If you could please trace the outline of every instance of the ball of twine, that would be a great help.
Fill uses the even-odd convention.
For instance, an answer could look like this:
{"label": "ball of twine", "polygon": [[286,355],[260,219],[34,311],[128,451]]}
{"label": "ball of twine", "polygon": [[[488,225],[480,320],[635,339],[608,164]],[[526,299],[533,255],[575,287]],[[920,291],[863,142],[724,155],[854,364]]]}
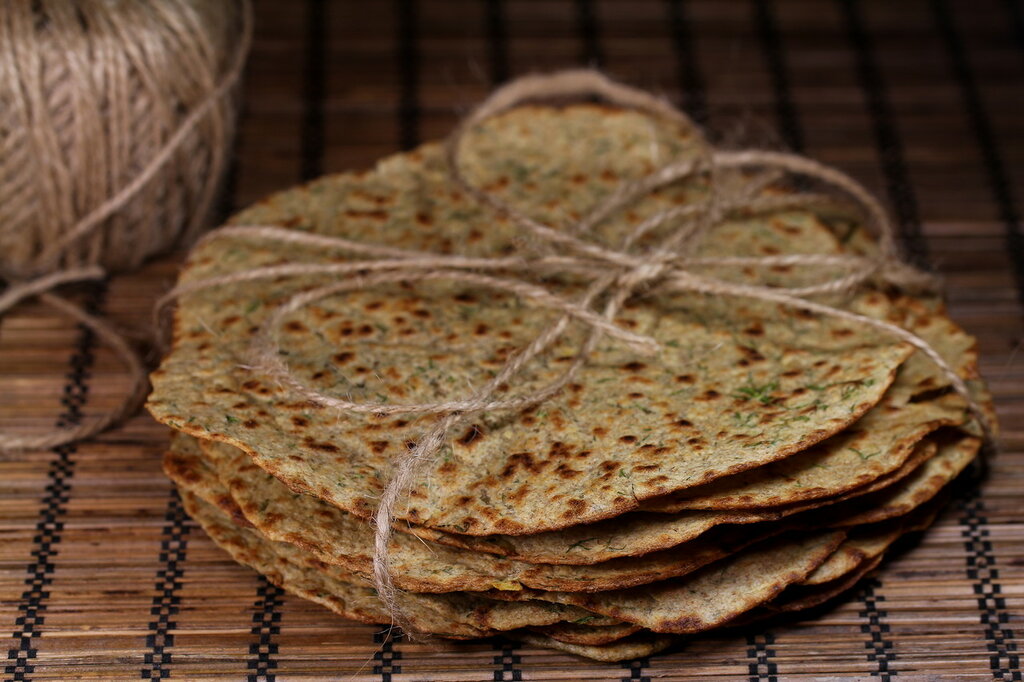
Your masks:
{"label": "ball of twine", "polygon": [[0,234],[0,270],[6,277],[39,275],[61,268],[98,264],[114,270],[133,268],[185,235],[195,234],[208,216],[234,128],[235,99],[230,88],[218,95],[167,157],[146,174],[145,181],[111,211],[106,204],[139,179],[189,115],[206,101],[233,65],[244,24],[241,2],[198,0],[76,0],[11,0],[0,13]]}
{"label": "ball of twine", "polygon": [[0,299],[0,314],[25,298],[35,296],[88,326],[126,358],[135,386],[119,410],[76,426],[29,438],[0,433],[0,451],[51,447],[95,433],[136,409],[146,389],[144,366],[122,337],[102,320],[49,291],[60,284],[103,277],[106,272],[130,269],[181,240],[190,241],[207,223],[226,164],[237,115],[237,87],[251,40],[251,8],[248,0],[5,0],[0,6],[0,277],[8,284]]}

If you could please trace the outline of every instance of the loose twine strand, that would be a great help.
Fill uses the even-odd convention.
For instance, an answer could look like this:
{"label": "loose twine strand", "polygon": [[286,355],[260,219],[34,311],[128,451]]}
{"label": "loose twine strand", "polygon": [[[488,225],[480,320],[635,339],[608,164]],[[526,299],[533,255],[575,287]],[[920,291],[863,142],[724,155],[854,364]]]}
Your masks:
{"label": "loose twine strand", "polygon": [[[51,292],[60,285],[105,279],[104,267],[133,267],[182,236],[189,241],[202,226],[211,206],[231,134],[231,95],[242,74],[252,39],[251,0],[240,0],[241,30],[222,75],[217,79],[221,49],[206,22],[232,20],[233,4],[203,6],[186,0],[145,4],[43,0],[10,3],[0,13],[0,75],[18,87],[0,97],[0,123],[9,130],[0,141],[0,277],[9,285],[0,297],[0,318],[19,302],[34,297],[88,328],[121,357],[129,372],[130,387],[116,409],[48,432],[23,436],[0,431],[0,453],[47,449],[93,436],[137,411],[149,388],[145,365],[121,332],[78,304]],[[183,119],[171,100],[194,101],[197,91],[205,94]],[[77,220],[79,204],[96,206]],[[25,171],[38,161],[46,166],[39,172]],[[48,37],[39,36],[38,26],[45,26]],[[132,164],[146,161],[137,172]]]}
{"label": "loose twine strand", "polygon": [[[907,290],[934,290],[935,280],[899,260],[892,224],[880,203],[861,185],[842,172],[798,155],[766,151],[721,151],[709,144],[689,118],[666,102],[586,69],[523,77],[497,90],[459,125],[447,142],[445,153],[452,182],[475,201],[512,220],[526,235],[520,255],[490,258],[426,253],[261,225],[228,226],[207,235],[202,242],[225,239],[298,245],[365,258],[344,263],[271,265],[185,284],[169,292],[157,305],[155,318],[176,298],[238,283],[293,276],[322,278],[331,283],[296,295],[270,311],[251,341],[252,369],[267,375],[320,406],[351,413],[381,415],[435,415],[438,419],[413,446],[393,459],[393,469],[375,512],[373,580],[380,598],[400,624],[403,619],[390,570],[389,547],[397,506],[454,432],[484,411],[523,409],[546,401],[575,378],[600,340],[607,336],[644,355],[658,352],[658,342],[615,325],[616,314],[631,296],[684,292],[741,297],[769,302],[867,326],[913,345],[941,370],[988,438],[992,433],[988,418],[960,376],[927,342],[902,327],[805,298],[825,294],[848,294],[873,281]],[[287,367],[280,351],[278,331],[287,316],[325,297],[387,285],[440,280],[462,283],[512,294],[534,305],[561,313],[559,318],[510,359],[496,375],[466,398],[430,403],[360,403],[324,394],[303,382]],[[664,166],[638,181],[622,184],[588,214],[561,230],[536,220],[471,182],[463,173],[461,155],[466,133],[491,117],[533,100],[582,98],[596,95],[610,103],[664,119],[698,135],[698,156]],[[761,257],[698,258],[693,255],[701,237],[730,216],[771,212],[786,208],[835,207],[835,198],[809,192],[781,198],[759,194],[768,183],[785,174],[803,176],[842,194],[878,232],[879,252],[871,256],[809,254]],[[663,185],[694,178],[730,178],[730,182],[711,182],[709,197],[697,204],[663,211],[637,224],[616,249],[593,240],[592,229],[620,209]],[[548,384],[524,395],[499,396],[523,368],[559,339],[572,321],[588,329],[567,369]],[[742,284],[692,272],[695,266],[766,266],[789,265],[840,273],[819,283],[798,288]],[[583,294],[572,300],[526,278],[565,272],[590,279]],[[654,246],[640,253],[633,248],[640,238],[667,224],[672,224]],[[753,168],[763,173],[748,177]]]}

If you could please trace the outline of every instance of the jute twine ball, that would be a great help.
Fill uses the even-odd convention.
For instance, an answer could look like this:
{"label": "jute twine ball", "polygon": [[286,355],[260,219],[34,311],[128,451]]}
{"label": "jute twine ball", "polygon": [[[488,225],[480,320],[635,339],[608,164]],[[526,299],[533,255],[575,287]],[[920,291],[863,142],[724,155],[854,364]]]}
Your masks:
{"label": "jute twine ball", "polygon": [[207,224],[229,154],[237,111],[237,87],[251,40],[250,0],[0,0],[0,281],[0,315],[26,297],[35,297],[87,325],[126,359],[135,386],[118,411],[32,438],[0,433],[0,451],[46,448],[91,435],[136,409],[146,390],[145,368],[128,343],[104,321],[51,291],[57,286],[139,266],[144,260],[180,241],[192,239]]}
{"label": "jute twine ball", "polygon": [[[210,97],[244,59],[243,32],[248,30],[241,0],[4,0],[0,14],[0,272],[7,279],[40,275],[61,268],[98,264],[110,270],[131,269],[184,236],[194,235],[208,217],[234,129],[236,99],[230,86]],[[166,158],[157,158],[184,124],[188,128]],[[193,122],[185,120],[205,103],[204,112]]]}

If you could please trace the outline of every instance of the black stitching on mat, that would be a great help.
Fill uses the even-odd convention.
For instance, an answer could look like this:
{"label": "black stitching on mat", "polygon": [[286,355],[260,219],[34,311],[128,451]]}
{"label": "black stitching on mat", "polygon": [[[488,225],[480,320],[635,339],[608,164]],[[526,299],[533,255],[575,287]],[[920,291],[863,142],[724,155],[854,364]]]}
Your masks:
{"label": "black stitching on mat", "polygon": [[889,669],[889,664],[896,660],[892,640],[886,639],[886,635],[890,632],[890,627],[884,620],[888,615],[886,611],[878,608],[878,603],[884,601],[885,597],[877,594],[875,590],[881,586],[881,582],[875,578],[870,578],[862,583],[862,587],[858,596],[866,608],[858,613],[860,617],[869,621],[861,624],[861,632],[870,635],[870,639],[865,643],[865,648],[869,650],[867,657],[869,661],[876,663],[876,670],[872,672],[872,676],[878,677],[885,682],[898,673]]}
{"label": "black stitching on mat", "polygon": [[671,33],[677,73],[677,86],[680,92],[683,110],[700,126],[706,126],[708,121],[708,111],[705,84],[696,59],[688,13],[684,0],[666,0],[668,4],[669,18],[669,29]]}
{"label": "black stitching on mat", "polygon": [[275,682],[276,676],[270,671],[277,668],[277,663],[272,657],[278,653],[278,644],[272,641],[273,636],[280,634],[281,614],[275,610],[282,604],[283,590],[271,584],[261,574],[259,581],[258,597],[254,605],[251,634],[257,639],[249,645],[249,660],[246,667],[252,671],[247,677],[248,682]]}
{"label": "black stitching on mat", "polygon": [[172,655],[169,650],[174,646],[174,635],[170,634],[176,627],[176,621],[171,619],[179,612],[181,581],[186,557],[187,539],[190,529],[177,489],[172,487],[165,515],[166,525],[162,529],[160,559],[163,566],[156,574],[155,591],[150,612],[157,619],[149,623],[149,633],[146,638],[146,645],[150,650],[144,657],[144,666],[141,670],[141,679],[156,680],[170,678]]}
{"label": "black stitching on mat", "polygon": [[990,669],[996,680],[1022,680],[1022,672],[1012,629],[1008,626],[1009,616],[999,580],[999,572],[988,530],[982,527],[987,524],[982,501],[975,492],[959,503],[961,514],[960,522],[965,528],[962,533],[967,560],[967,577],[972,581],[988,650]]}
{"label": "black stitching on mat", "polygon": [[[1018,299],[1024,303],[1024,237],[1021,232],[1020,217],[991,123],[969,62],[964,44],[955,26],[946,2],[932,1],[932,9],[950,61],[950,67],[959,87],[964,108],[981,154],[997,209],[1005,227],[1007,245],[1017,285]],[[967,576],[972,580],[990,657],[990,668],[996,679],[1022,680],[1022,671],[1012,629],[1006,626],[1010,617],[1001,590],[995,554],[986,529],[981,527],[986,524],[984,503],[975,488],[967,498],[959,503],[967,556]]]}
{"label": "black stitching on mat", "polygon": [[323,174],[323,150],[325,142],[325,127],[324,104],[326,88],[325,64],[327,57],[326,51],[327,33],[327,14],[325,0],[307,0],[306,7],[307,15],[305,41],[306,48],[305,73],[303,93],[303,115],[301,133],[301,155],[300,178],[306,182]]}
{"label": "black stitching on mat", "polygon": [[509,76],[509,72],[504,0],[487,0],[487,6],[485,16],[485,30],[487,39],[491,86],[497,85],[507,80]]}
{"label": "black stitching on mat", "polygon": [[523,679],[520,667],[522,662],[521,656],[515,653],[520,647],[520,643],[503,637],[495,638],[493,649],[502,653],[493,657],[493,664],[498,667],[493,672],[493,681],[498,682],[518,682]]}
{"label": "black stitching on mat", "polygon": [[605,64],[605,58],[600,43],[600,37],[596,12],[593,0],[576,0],[576,16],[579,36],[582,42],[581,62],[587,66],[602,69]]}
{"label": "black stitching on mat", "polygon": [[769,68],[772,84],[777,121],[785,144],[790,149],[798,152],[804,150],[804,136],[792,98],[783,45],[772,0],[754,0],[755,19],[764,58]]}
{"label": "black stitching on mat", "polygon": [[[72,457],[77,450],[74,444],[57,447],[47,472],[47,484],[37,522],[30,562],[26,567],[25,589],[18,604],[17,629],[11,636],[19,643],[7,652],[9,664],[5,666],[5,674],[11,682],[28,681],[35,668],[31,662],[36,658],[38,650],[34,640],[40,635],[45,621],[45,615],[54,566],[53,559],[60,553],[56,546],[60,544],[75,465]],[[78,325],[78,334],[61,400],[65,410],[56,421],[57,427],[72,426],[81,423],[82,410],[88,399],[90,370],[94,361],[95,336],[88,328]],[[98,313],[106,290],[106,282],[89,286],[84,306],[90,313]]]}
{"label": "black stitching on mat", "polygon": [[621,664],[622,668],[629,670],[629,677],[625,677],[621,678],[621,682],[651,682],[651,678],[643,674],[645,668],[650,667],[649,658],[644,657],[628,661],[623,661]]}
{"label": "black stitching on mat", "polygon": [[747,635],[747,642],[748,646],[747,657],[752,661],[748,664],[749,682],[777,682],[778,667],[776,663],[771,660],[776,654],[775,650],[767,647],[775,643],[774,635],[767,631],[762,633]]}
{"label": "black stitching on mat", "polygon": [[373,674],[381,675],[381,682],[392,682],[392,675],[402,674],[402,667],[394,662],[402,660],[402,652],[395,650],[394,644],[402,640],[403,634],[400,628],[393,627],[374,633],[373,639],[374,643],[379,645],[372,659],[377,663],[373,666]]}
{"label": "black stitching on mat", "polygon": [[399,143],[402,150],[408,150],[418,145],[420,137],[419,130],[420,110],[418,90],[419,86],[418,64],[419,60],[417,39],[418,23],[418,0],[395,0],[394,4],[397,21],[397,63],[399,79],[398,124]]}
{"label": "black stitching on mat", "polygon": [[910,182],[909,173],[905,162],[903,145],[895,121],[895,117],[887,96],[885,79],[875,58],[873,42],[865,26],[857,0],[839,0],[847,30],[847,39],[854,53],[858,79],[865,98],[885,181],[887,195],[894,212],[901,239],[909,261],[918,267],[929,268],[927,243],[922,233],[917,201]]}

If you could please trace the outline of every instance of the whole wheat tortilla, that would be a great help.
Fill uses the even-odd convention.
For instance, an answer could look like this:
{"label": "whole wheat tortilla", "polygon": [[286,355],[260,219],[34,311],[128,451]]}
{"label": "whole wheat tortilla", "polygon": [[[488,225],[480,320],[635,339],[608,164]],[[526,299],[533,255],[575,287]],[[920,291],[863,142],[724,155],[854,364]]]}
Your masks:
{"label": "whole wheat tortilla", "polygon": [[[521,586],[547,589],[590,591],[619,588],[686,574],[772,532],[763,526],[744,529],[726,529],[669,551],[657,552],[632,560],[606,562],[595,567],[571,567],[539,566],[424,544],[411,538],[397,538],[394,572],[401,587],[423,591],[449,591],[455,589],[517,589]],[[254,520],[259,529],[274,540],[294,543],[329,563],[338,564],[367,576],[370,569],[371,534],[365,523],[315,499],[292,493],[251,464],[239,451],[224,445],[207,443],[205,448],[220,462],[233,492],[229,495],[214,472],[200,459],[184,480],[170,475],[231,515]],[[629,538],[592,537],[579,541],[595,550],[614,542],[629,542]],[[190,437],[179,437],[176,442],[193,441]],[[237,496],[245,509],[245,513],[231,495]]]}
{"label": "whole wheat tortilla", "polygon": [[[900,468],[866,485],[833,498],[812,500],[787,506],[746,511],[683,511],[671,513],[632,512],[605,521],[527,536],[489,536],[481,538],[443,534],[439,537],[414,526],[402,526],[401,530],[428,537],[444,544],[490,552],[497,546],[500,554],[530,562],[582,565],[602,562],[622,556],[639,556],[692,541],[717,528],[729,533],[736,526],[735,532],[763,538],[772,522],[787,519],[788,525],[815,527],[817,510],[886,489],[892,489],[938,452],[936,443],[927,439],[918,444],[911,455]],[[848,513],[855,502],[839,508]],[[482,541],[478,548],[473,541]]]}
{"label": "whole wheat tortilla", "polygon": [[[628,625],[606,624],[607,619],[594,614],[580,616],[581,610],[545,602],[492,602],[476,599],[487,603],[467,608],[467,602],[456,599],[452,608],[442,608],[428,596],[404,595],[403,612],[412,624],[424,632],[457,639],[486,636],[500,630],[514,630],[507,635],[532,644],[561,650],[602,661],[613,661],[651,654],[668,646],[670,638],[645,634],[632,635],[637,629]],[[184,490],[183,501],[189,514],[195,518],[216,543],[229,552],[236,560],[261,572],[273,583],[302,597],[323,605],[346,618],[371,623],[390,622],[390,617],[371,589],[335,580],[308,565],[302,566],[270,550],[270,544],[231,523],[213,507]],[[553,631],[561,640],[546,635],[515,631],[524,627],[536,628],[531,623],[550,621],[552,627],[567,618],[574,620]],[[462,620],[449,622],[442,619],[449,614]],[[467,619],[476,623],[477,627],[463,623]],[[602,628],[609,632],[597,634]],[[582,625],[591,622],[602,625]]]}
{"label": "whole wheat tortilla", "polygon": [[[753,532],[734,530],[716,533],[679,547],[634,558],[626,557],[588,566],[533,564],[440,545],[405,534],[396,534],[391,551],[392,571],[396,586],[418,592],[442,592],[532,589],[594,592],[629,587],[685,575],[724,557],[773,532],[762,527]],[[209,499],[221,500],[225,486],[245,519],[271,540],[290,543],[326,562],[368,577],[371,573],[373,535],[369,524],[311,497],[293,493],[253,464],[241,451],[222,444],[203,444],[214,466],[189,476],[187,486],[205,489]]]}
{"label": "whole wheat tortilla", "polygon": [[[689,543],[671,552],[660,552],[635,560],[615,561],[593,567],[538,566],[424,544],[409,537],[398,537],[398,550],[393,553],[395,581],[404,588],[432,592],[461,589],[482,590],[494,587],[508,590],[523,587],[571,591],[594,591],[619,588],[686,574],[772,532],[764,528],[750,528],[710,535],[697,543]],[[226,470],[234,493],[239,494],[250,518],[272,539],[291,543],[310,551],[322,561],[343,566],[364,576],[369,574],[371,535],[365,524],[317,500],[292,493],[251,464],[239,451],[219,444],[209,444],[208,450],[219,454],[221,466]],[[182,483],[234,516],[245,515],[210,469],[201,461],[202,467],[190,473]],[[229,507],[223,507],[224,498],[232,499]]]}
{"label": "whole wheat tortilla", "polygon": [[[863,559],[851,566],[845,572],[831,571],[828,581],[819,581],[814,578],[825,578],[825,569],[832,561],[834,555],[802,581],[790,586],[774,600],[737,619],[728,625],[743,625],[766,618],[781,612],[792,612],[816,607],[838,597],[851,589],[883,562],[886,552],[899,537],[905,534],[924,530],[930,527],[942,505],[933,500],[926,505],[899,519],[851,529],[851,534],[839,549],[849,548],[848,542],[860,542],[860,548]],[[891,531],[898,526],[898,533],[892,538]],[[832,564],[831,569],[838,568]]]}
{"label": "whole wheat tortilla", "polygon": [[[753,524],[765,524],[788,518],[791,525],[814,525],[814,514],[806,521],[799,515],[889,488],[901,482],[937,451],[936,443],[926,439],[920,443],[900,468],[866,485],[833,498],[817,499],[781,507],[752,510],[696,511],[672,511],[659,504],[657,513],[631,512],[609,520],[526,536],[487,536],[482,538],[432,533],[416,526],[401,526],[400,529],[453,546],[495,553],[536,563],[583,564],[597,563],[623,556],[637,556],[691,542],[714,528]],[[763,526],[752,525],[737,532],[758,536]]]}
{"label": "whole wheat tortilla", "polygon": [[958,429],[942,429],[918,445],[917,454],[908,459],[906,466],[882,480],[858,490],[837,497],[828,505],[795,505],[794,508],[807,514],[793,516],[793,522],[797,523],[806,518],[810,527],[829,525],[839,528],[852,528],[899,518],[905,523],[915,523],[912,529],[921,529],[916,514],[935,513],[929,502],[977,456],[981,443],[979,438],[967,435]]}
{"label": "whole wheat tortilla", "polygon": [[879,558],[891,544],[897,540],[904,531],[902,523],[889,523],[873,526],[852,528],[846,539],[829,558],[801,581],[800,585],[811,586],[827,584],[853,572],[860,566]]}
{"label": "whole wheat tortilla", "polygon": [[[533,563],[593,563],[631,554],[644,554],[692,540],[703,532],[722,524],[752,523],[760,520],[777,518],[797,512],[803,508],[757,514],[731,514],[683,513],[672,519],[634,515],[548,534],[483,538],[454,537],[420,528],[400,525],[399,528],[442,543],[474,550],[501,554]],[[233,452],[236,456],[233,466],[236,478],[242,478],[236,493],[249,502],[251,514],[264,516],[264,529],[280,540],[318,534],[322,537],[298,542],[308,547],[311,543],[325,547],[351,539],[352,520],[339,510],[307,500],[302,500],[305,510],[296,517],[275,513],[273,505],[261,508],[263,500],[295,497],[279,484],[244,464],[230,446],[208,444],[215,450]],[[855,494],[864,494],[891,484],[914,468],[935,448],[929,445],[933,449],[917,448],[920,454],[907,463],[906,470],[878,479],[873,485],[857,490]],[[204,462],[193,461],[191,477],[197,476],[194,470],[207,467]],[[364,527],[360,525],[355,532],[368,542]],[[233,509],[222,509],[244,518],[235,504]],[[168,469],[168,474],[173,478],[180,474]],[[755,529],[750,532],[756,536],[764,532]]]}
{"label": "whole wheat tortilla", "polygon": [[212,467],[208,465],[197,440],[185,434],[173,431],[168,449],[165,451],[162,462],[164,472],[180,488],[185,489],[230,517],[235,524],[250,528],[254,527],[245,517],[241,509],[225,487],[219,484],[216,473]]}
{"label": "whole wheat tortilla", "polygon": [[[960,396],[950,392],[948,379],[932,361],[916,351],[901,368],[880,402],[846,430],[792,457],[655,500],[647,500],[644,509],[673,512],[688,509],[745,509],[790,504],[805,500],[835,496],[866,485],[899,469],[922,437],[940,427],[964,424],[967,417],[965,400]],[[978,381],[975,341],[943,313],[930,311],[922,304],[907,297],[899,297],[888,320],[900,324],[921,337],[937,351],[962,378],[970,382],[973,397],[981,404],[991,403],[984,384]]]}
{"label": "whole wheat tortilla", "polygon": [[571,644],[588,645],[606,645],[639,632],[642,628],[634,624],[622,623],[610,626],[594,626],[587,623],[563,623],[530,628],[530,630],[555,640]]}
{"label": "whole wheat tortilla", "polygon": [[[991,435],[998,436],[999,426],[992,394],[979,372],[977,340],[950,319],[943,297],[939,292],[915,296],[898,296],[894,301],[889,320],[913,331],[924,338],[938,352],[966,383],[973,399],[987,419]],[[940,394],[947,390],[948,381],[935,371],[935,365],[920,353],[914,353],[904,364],[900,371],[909,377],[905,383],[911,385],[906,394],[913,400],[919,400],[927,394]],[[858,255],[877,256],[879,249],[864,224],[845,225],[847,231],[842,244],[845,250]],[[972,419],[960,427],[972,435],[981,437],[985,435],[979,424]],[[902,320],[895,317],[895,311],[902,311]]]}
{"label": "whole wheat tortilla", "polygon": [[[643,499],[694,486],[792,455],[840,431],[876,404],[910,351],[905,344],[831,318],[754,302],[686,294],[636,300],[623,311],[617,323],[656,337],[664,346],[655,357],[639,357],[613,341],[601,344],[573,386],[538,408],[518,414],[487,414],[453,441],[399,511],[400,518],[429,527],[471,535],[534,533],[607,518],[636,508]],[[389,470],[391,457],[420,435],[428,420],[333,414],[246,368],[247,338],[272,306],[313,283],[298,277],[290,281],[223,286],[183,299],[176,316],[174,350],[154,374],[149,409],[158,420],[199,437],[232,443],[295,490],[310,493],[357,515],[369,515]],[[381,288],[324,300],[291,316],[282,329],[282,344],[292,370],[319,389],[361,400],[420,401],[457,397],[478,385],[557,316],[507,296],[443,282]],[[554,222],[597,202],[615,183],[649,171],[652,137],[674,159],[686,154],[687,136],[660,128],[638,113],[581,107],[518,109],[490,122],[468,142],[467,172],[531,214]],[[429,146],[383,161],[373,173],[329,178],[272,198],[238,216],[235,222],[280,225],[417,249],[496,255],[517,244],[517,232],[450,191],[438,146]],[[840,243],[809,215],[793,212],[767,217],[738,218],[735,225],[708,234],[699,253],[838,253]],[[316,249],[213,239],[193,252],[181,283],[279,261],[322,262],[333,257]],[[586,331],[577,326],[514,381],[513,392],[530,391],[556,376]],[[626,212],[632,220],[689,200],[702,190],[695,186],[664,189]],[[629,221],[614,215],[598,232],[608,240]],[[865,294],[860,303],[889,314],[884,295]],[[807,401],[808,386],[824,386],[815,405]],[[581,286],[565,277],[561,289],[571,293]]]}
{"label": "whole wheat tortilla", "polygon": [[603,662],[615,662],[647,657],[668,648],[677,638],[649,633],[638,633],[627,638],[605,645],[588,645],[568,643],[548,638],[542,635],[526,632],[520,632],[512,635],[525,643],[559,650]]}
{"label": "whole wheat tortilla", "polygon": [[[300,497],[252,468],[248,461],[237,459],[241,451],[221,443],[204,442],[203,446],[211,454],[204,456],[195,437],[176,432],[172,445],[165,457],[165,473],[180,485],[188,488],[242,524],[251,526],[239,505],[206,458],[219,456],[230,459],[234,468],[225,477],[235,480],[236,493],[265,530],[280,541],[293,541],[308,548],[318,547],[324,556],[343,556],[347,553],[337,548],[356,544],[363,548],[368,540],[364,522],[332,506],[307,496]],[[677,546],[725,523],[750,523],[783,517],[781,513],[748,514],[689,512],[670,519],[664,515],[633,513],[617,519],[534,536],[492,536],[488,537],[454,536],[410,525],[399,524],[398,530],[453,547],[490,553],[529,563],[587,565],[627,556],[648,554],[659,549]],[[291,514],[277,514],[269,501],[281,498],[301,509],[304,517],[298,521]],[[756,527],[748,533],[758,537],[765,531]]]}
{"label": "whole wheat tortilla", "polygon": [[959,396],[947,395],[935,400],[898,406],[888,401],[888,393],[879,404],[849,428],[823,442],[791,457],[687,491],[685,497],[672,496],[643,504],[644,509],[666,512],[689,510],[753,509],[779,506],[817,499],[835,497],[862,487],[898,470],[906,461],[923,437],[940,427],[962,423],[964,415],[963,401]]}
{"label": "whole wheat tortilla", "polygon": [[[817,498],[780,507],[773,507],[745,510],[721,510],[717,512],[706,512],[720,515],[733,514],[740,518],[748,514],[770,514],[775,513],[777,518],[781,512],[794,514],[849,500],[892,487],[915,471],[926,461],[937,453],[937,445],[934,440],[927,437],[915,446],[911,453],[898,469],[875,479],[869,483],[830,498]],[[645,510],[650,506],[650,510],[663,514],[686,514],[688,510],[675,508],[686,505],[686,499],[674,499],[670,497],[645,502]]]}
{"label": "whole wheat tortilla", "polygon": [[[263,574],[273,583],[299,596],[324,605],[346,618],[368,623],[390,623],[393,619],[368,582],[335,566],[328,566],[286,544],[270,542],[252,531],[233,524],[218,509],[184,489],[181,496],[186,510],[203,528],[211,538],[237,561]],[[572,621],[589,621],[592,614],[579,608],[529,600],[517,602],[499,601],[464,594],[434,595],[404,593],[399,596],[402,613],[416,631],[444,636],[481,637],[500,631]]]}
{"label": "whole wheat tortilla", "polygon": [[884,556],[877,557],[863,561],[852,570],[829,582],[820,584],[806,586],[802,585],[794,586],[793,592],[788,592],[778,600],[768,603],[764,607],[768,613],[790,612],[808,609],[825,603],[841,595],[854,587],[868,574],[880,565]]}
{"label": "whole wheat tortilla", "polygon": [[845,537],[845,533],[816,532],[792,535],[784,539],[771,539],[685,577],[636,588],[597,593],[537,592],[533,591],[493,593],[495,598],[511,600],[538,599],[573,605],[649,629],[654,632],[684,634],[700,632],[722,625],[774,598],[790,585],[799,582],[831,555]]}
{"label": "whole wheat tortilla", "polygon": [[[370,587],[334,580],[319,571],[305,569],[278,553],[278,549],[252,532],[245,530],[229,521],[214,508],[186,490],[182,490],[182,497],[185,509],[203,528],[212,539],[238,562],[260,572],[272,583],[304,598],[321,604],[348,619],[369,623],[384,623],[392,620]],[[438,634],[470,637],[487,636],[490,632],[443,616],[430,609],[412,609],[407,617],[417,630]]]}
{"label": "whole wheat tortilla", "polygon": [[940,443],[937,455],[927,461],[906,479],[890,489],[875,493],[864,500],[865,506],[855,513],[841,515],[834,525],[845,527],[878,522],[908,514],[930,500],[950,482],[963,471],[978,454],[982,441],[978,437],[948,434],[948,439]]}
{"label": "whole wheat tortilla", "polygon": [[884,553],[901,537],[907,534],[928,529],[932,524],[944,501],[940,498],[930,500],[925,504],[905,515],[875,523],[870,523],[849,528],[847,538],[834,554],[799,584],[805,586],[812,586],[835,582],[839,578],[866,563],[876,565]]}

